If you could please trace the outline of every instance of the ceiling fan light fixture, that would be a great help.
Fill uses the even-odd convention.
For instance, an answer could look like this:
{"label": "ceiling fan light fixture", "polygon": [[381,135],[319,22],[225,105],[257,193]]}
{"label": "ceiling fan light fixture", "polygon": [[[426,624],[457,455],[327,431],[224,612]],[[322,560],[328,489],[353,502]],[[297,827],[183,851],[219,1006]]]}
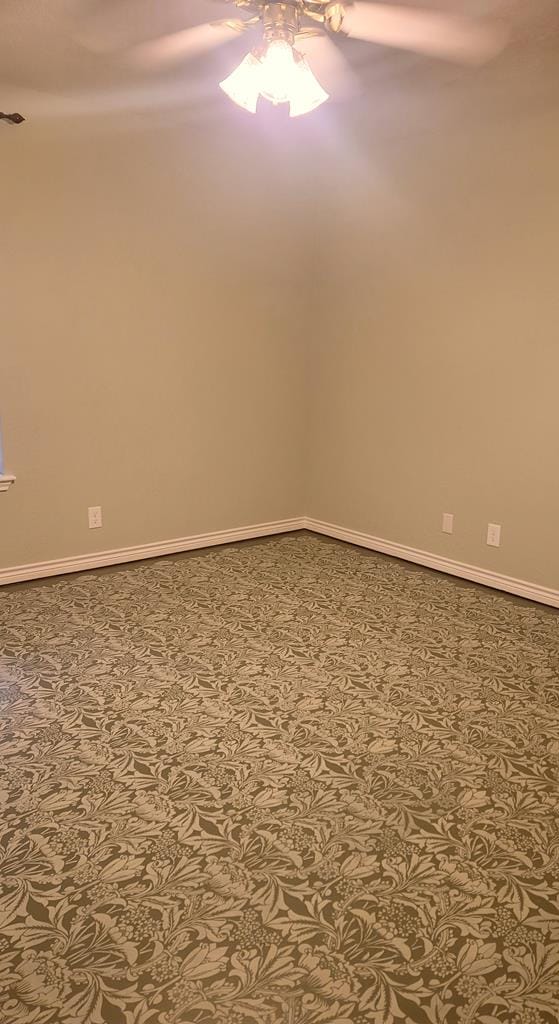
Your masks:
{"label": "ceiling fan light fixture", "polygon": [[262,96],[275,105],[287,103],[290,105],[290,116],[294,117],[309,113],[328,99],[329,95],[321,86],[304,57],[296,51],[290,42],[282,38],[276,38],[269,42],[263,53],[258,51],[250,53],[230,76],[220,83],[221,89],[238,105],[252,113],[256,113],[258,98]]}

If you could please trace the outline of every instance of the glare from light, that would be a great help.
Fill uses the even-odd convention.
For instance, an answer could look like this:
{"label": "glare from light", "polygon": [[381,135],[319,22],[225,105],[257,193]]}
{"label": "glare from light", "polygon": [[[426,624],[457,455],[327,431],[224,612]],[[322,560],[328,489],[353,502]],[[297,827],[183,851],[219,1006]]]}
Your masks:
{"label": "glare from light", "polygon": [[232,74],[220,84],[223,91],[237,104],[252,113],[256,113],[258,99],[260,95],[267,99],[275,105],[289,103],[291,117],[298,117],[315,109],[328,99],[329,95],[321,86],[304,57],[294,49],[290,43],[283,39],[276,39],[269,43],[263,55],[256,53],[249,54]]}

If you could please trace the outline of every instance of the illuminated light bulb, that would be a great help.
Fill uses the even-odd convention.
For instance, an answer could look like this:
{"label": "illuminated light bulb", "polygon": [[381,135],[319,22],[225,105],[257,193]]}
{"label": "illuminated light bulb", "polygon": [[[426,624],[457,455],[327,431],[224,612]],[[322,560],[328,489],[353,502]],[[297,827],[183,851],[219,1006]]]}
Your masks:
{"label": "illuminated light bulb", "polygon": [[258,99],[260,94],[260,84],[261,62],[253,53],[249,53],[238,67],[224,80],[220,83],[220,87],[231,100],[251,113],[256,113]]}
{"label": "illuminated light bulb", "polygon": [[275,105],[286,103],[290,104],[290,117],[296,117],[312,111],[328,99],[329,95],[321,86],[304,57],[296,51],[290,43],[283,39],[275,39],[269,43],[263,55],[257,52],[249,54],[232,74],[219,85],[223,91],[237,104],[252,113],[256,112],[258,99],[260,94]]}
{"label": "illuminated light bulb", "polygon": [[295,85],[296,69],[296,62],[293,48],[286,40],[278,39],[270,42],[261,62],[261,78],[260,91],[263,96],[275,105],[290,102]]}

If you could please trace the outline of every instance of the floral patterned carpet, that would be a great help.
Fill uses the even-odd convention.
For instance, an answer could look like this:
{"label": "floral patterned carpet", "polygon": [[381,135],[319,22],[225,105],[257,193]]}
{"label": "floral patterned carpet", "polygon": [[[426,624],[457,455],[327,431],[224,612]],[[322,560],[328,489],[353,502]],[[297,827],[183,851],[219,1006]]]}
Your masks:
{"label": "floral patterned carpet", "polygon": [[558,613],[313,535],[293,535],[5,590],[0,596],[0,1023],[13,1024],[557,1024],[559,1013],[559,626]]}

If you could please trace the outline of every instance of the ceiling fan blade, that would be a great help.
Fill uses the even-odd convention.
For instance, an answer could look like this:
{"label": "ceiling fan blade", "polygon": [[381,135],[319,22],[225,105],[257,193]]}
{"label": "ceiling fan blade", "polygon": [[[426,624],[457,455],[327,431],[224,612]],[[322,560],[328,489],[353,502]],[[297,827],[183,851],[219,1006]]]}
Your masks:
{"label": "ceiling fan blade", "polygon": [[244,30],[245,22],[239,21],[219,22],[195,26],[139,45],[133,48],[127,56],[128,61],[136,64],[157,66],[161,67],[170,65],[174,62],[197,56],[237,37],[239,33]]}
{"label": "ceiling fan blade", "polygon": [[101,93],[93,91],[61,95],[43,94],[36,92],[20,93],[28,120],[40,119],[44,124],[55,123],[75,125],[77,131],[85,131],[89,135],[93,130],[105,133],[113,130],[122,132],[124,122],[128,130],[135,131],[155,116],[158,124],[177,122],[181,124],[202,121],[207,121],[208,117],[218,117],[222,106],[216,99],[215,83],[202,82],[193,84],[189,78],[153,88],[113,90]]}
{"label": "ceiling fan blade", "polygon": [[359,81],[351,66],[338,46],[329,35],[322,34],[299,37],[296,42],[296,49],[305,55],[312,70],[320,83],[334,98],[347,97],[357,94],[360,90]]}
{"label": "ceiling fan blade", "polygon": [[507,41],[507,33],[502,26],[492,25],[462,16],[435,11],[371,2],[360,1],[345,8],[342,31],[351,37],[467,64],[481,64],[495,56],[503,49]]}
{"label": "ceiling fan blade", "polygon": [[79,39],[89,49],[100,52],[114,52],[154,39],[212,20],[227,19],[235,9],[230,0],[167,0],[163,3],[152,0],[94,0],[88,14],[80,19]]}

